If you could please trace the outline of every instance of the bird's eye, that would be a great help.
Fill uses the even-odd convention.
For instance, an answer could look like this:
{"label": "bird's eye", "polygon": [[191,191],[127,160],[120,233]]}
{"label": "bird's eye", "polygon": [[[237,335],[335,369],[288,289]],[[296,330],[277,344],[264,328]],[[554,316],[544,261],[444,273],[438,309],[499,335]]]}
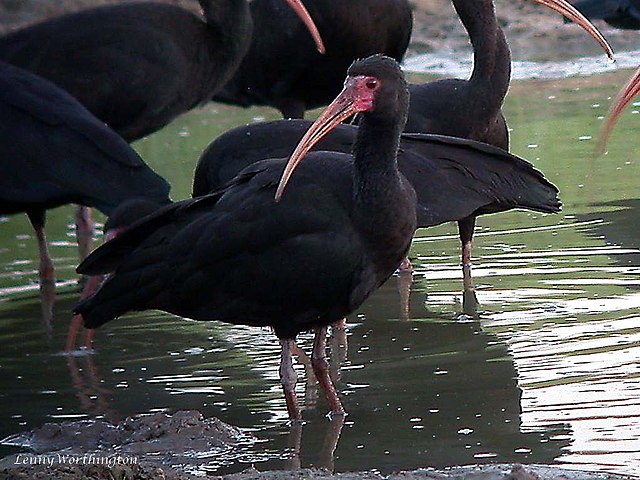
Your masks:
{"label": "bird's eye", "polygon": [[366,87],[371,90],[375,90],[378,86],[378,81],[375,79],[368,79],[365,84]]}

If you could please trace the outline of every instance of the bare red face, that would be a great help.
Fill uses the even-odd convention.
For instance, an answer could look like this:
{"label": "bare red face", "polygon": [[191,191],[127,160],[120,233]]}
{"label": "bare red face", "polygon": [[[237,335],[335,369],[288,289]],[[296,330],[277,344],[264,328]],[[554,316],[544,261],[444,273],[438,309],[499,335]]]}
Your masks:
{"label": "bare red face", "polygon": [[369,76],[357,76],[353,77],[349,77],[345,83],[343,94],[349,88],[353,101],[353,107],[356,112],[365,112],[373,109],[374,105],[375,94],[379,90],[380,82],[377,78]]}
{"label": "bare red face", "polygon": [[382,83],[377,77],[360,75],[347,77],[342,91],[310,127],[295,149],[283,173],[274,200],[279,201],[292,173],[309,150],[329,132],[344,120],[357,113],[370,111],[374,108],[376,95]]}

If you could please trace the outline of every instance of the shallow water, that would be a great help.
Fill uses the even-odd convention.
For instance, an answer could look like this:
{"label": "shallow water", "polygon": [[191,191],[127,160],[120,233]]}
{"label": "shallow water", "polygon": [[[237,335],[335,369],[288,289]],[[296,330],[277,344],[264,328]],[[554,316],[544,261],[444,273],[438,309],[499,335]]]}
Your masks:
{"label": "shallow water", "polygon": [[[582,56],[577,58],[542,61],[520,60],[512,60],[511,80],[544,79],[561,79],[576,76],[586,76],[637,67],[639,63],[640,50],[615,52],[615,61],[611,61],[603,54]],[[436,52],[417,55],[407,59],[403,64],[406,71],[460,78],[465,78],[471,70],[473,65],[473,57],[471,52],[466,54],[449,52]]]}
{"label": "shallow water", "polygon": [[[638,146],[634,145],[640,117],[629,110],[620,121],[607,156],[595,159],[592,154],[599,127],[610,100],[631,71],[576,78],[517,81],[512,86],[505,110],[512,132],[512,151],[532,161],[560,188],[564,209],[558,216],[516,211],[479,219],[474,252],[474,273],[479,303],[478,316],[463,315],[456,226],[450,224],[418,232],[411,253],[415,268],[407,314],[399,301],[407,278],[394,277],[349,318],[347,352],[334,343],[331,352],[339,390],[348,412],[335,452],[330,454],[341,425],[324,417],[325,403],[313,386],[298,383],[306,421],[299,438],[285,425],[286,410],[278,379],[279,346],[268,330],[183,320],[157,311],[129,315],[98,330],[95,354],[62,356],[70,310],[77,297],[72,208],[50,212],[47,232],[60,281],[52,332],[43,330],[36,278],[36,241],[24,216],[0,218],[0,438],[50,421],[105,417],[114,421],[132,414],[164,410],[196,409],[253,432],[261,440],[234,451],[202,456],[201,472],[234,472],[253,464],[262,469],[312,465],[333,467],[338,471],[374,469],[383,472],[420,467],[492,462],[557,463],[566,467],[640,474],[640,210]],[[160,133],[135,145],[146,160],[173,183],[173,199],[188,197],[192,172],[199,152],[219,133],[244,122],[277,116],[267,109],[241,110],[213,105],[183,117]],[[299,343],[309,351],[311,337],[302,335]],[[301,442],[300,457],[291,455],[296,443]],[[0,453],[16,451],[5,445]]]}

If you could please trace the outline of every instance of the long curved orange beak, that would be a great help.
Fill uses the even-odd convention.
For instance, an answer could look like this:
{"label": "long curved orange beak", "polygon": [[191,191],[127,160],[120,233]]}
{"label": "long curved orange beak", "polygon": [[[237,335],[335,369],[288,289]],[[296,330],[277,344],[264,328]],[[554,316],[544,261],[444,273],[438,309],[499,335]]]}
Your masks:
{"label": "long curved orange beak", "polygon": [[344,88],[336,98],[323,112],[309,128],[296,147],[289,160],[282,174],[275,196],[275,201],[279,202],[292,174],[309,150],[336,126],[353,114],[370,109],[373,103],[373,96],[363,97],[362,81],[365,77],[355,76],[357,77],[347,77]]}
{"label": "long curved orange beak", "polygon": [[612,130],[618,118],[623,111],[640,91],[640,68],[638,68],[624,86],[619,92],[608,113],[607,118],[601,130],[596,149],[596,154],[600,155],[604,152]]}
{"label": "long curved orange beak", "polygon": [[546,6],[558,12],[580,26],[602,46],[606,54],[610,60],[614,61],[614,52],[604,37],[599,31],[582,13],[565,0],[533,0],[538,3]]}
{"label": "long curved orange beak", "polygon": [[303,22],[310,33],[316,45],[316,47],[319,53],[324,54],[326,50],[323,41],[317,28],[313,20],[305,6],[301,0],[285,0],[289,6],[290,6]]}

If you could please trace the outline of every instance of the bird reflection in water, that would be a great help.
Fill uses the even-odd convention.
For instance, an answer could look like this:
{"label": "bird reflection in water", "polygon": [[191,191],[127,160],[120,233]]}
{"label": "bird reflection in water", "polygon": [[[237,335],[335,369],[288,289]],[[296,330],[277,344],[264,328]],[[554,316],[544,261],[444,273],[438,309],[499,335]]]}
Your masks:
{"label": "bird reflection in water", "polygon": [[[335,467],[334,455],[340,438],[345,421],[345,415],[338,415],[331,418],[323,425],[326,429],[321,448],[314,462],[314,467],[319,468],[323,468],[333,472]],[[285,468],[289,470],[297,470],[303,468],[304,465],[302,459],[303,455],[302,444],[304,422],[295,422],[291,426],[288,436],[288,441],[287,450],[289,457],[285,464]]]}
{"label": "bird reflection in water", "polygon": [[114,423],[120,421],[123,416],[111,407],[112,391],[105,387],[105,383],[93,361],[93,357],[90,353],[78,356],[72,355],[65,355],[66,362],[76,396],[83,412],[89,415],[93,418],[103,418]]}

